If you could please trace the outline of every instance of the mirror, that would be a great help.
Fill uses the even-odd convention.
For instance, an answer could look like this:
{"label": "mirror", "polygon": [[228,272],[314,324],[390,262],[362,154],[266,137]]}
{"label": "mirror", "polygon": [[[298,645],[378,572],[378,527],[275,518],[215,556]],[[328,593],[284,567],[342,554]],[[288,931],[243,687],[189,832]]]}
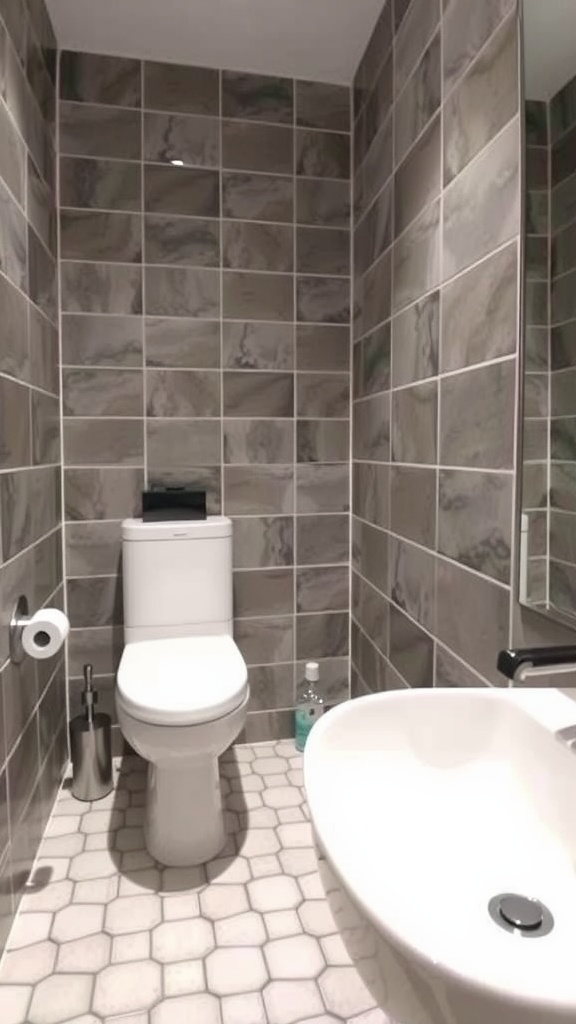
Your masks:
{"label": "mirror", "polygon": [[522,0],[524,33],[525,159],[526,198],[525,209],[525,248],[523,472],[519,601],[563,621],[576,619],[576,0]]}

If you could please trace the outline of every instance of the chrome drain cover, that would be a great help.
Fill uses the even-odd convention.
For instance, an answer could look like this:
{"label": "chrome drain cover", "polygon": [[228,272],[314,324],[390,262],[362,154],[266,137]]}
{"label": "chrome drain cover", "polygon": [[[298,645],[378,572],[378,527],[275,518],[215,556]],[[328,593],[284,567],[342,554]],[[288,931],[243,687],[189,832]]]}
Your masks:
{"label": "chrome drain cover", "polygon": [[527,938],[535,938],[542,937],[550,933],[554,926],[554,919],[547,907],[538,900],[511,893],[496,895],[490,902],[488,908],[490,915],[495,922],[505,930]]}

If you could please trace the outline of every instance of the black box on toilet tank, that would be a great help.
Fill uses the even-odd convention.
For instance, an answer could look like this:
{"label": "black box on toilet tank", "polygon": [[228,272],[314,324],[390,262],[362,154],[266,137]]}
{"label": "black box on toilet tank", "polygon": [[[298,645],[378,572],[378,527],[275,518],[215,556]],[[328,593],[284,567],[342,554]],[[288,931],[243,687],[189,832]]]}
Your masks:
{"label": "black box on toilet tank", "polygon": [[142,517],[144,522],[154,522],[206,520],[206,491],[183,487],[159,487],[144,491],[142,497]]}

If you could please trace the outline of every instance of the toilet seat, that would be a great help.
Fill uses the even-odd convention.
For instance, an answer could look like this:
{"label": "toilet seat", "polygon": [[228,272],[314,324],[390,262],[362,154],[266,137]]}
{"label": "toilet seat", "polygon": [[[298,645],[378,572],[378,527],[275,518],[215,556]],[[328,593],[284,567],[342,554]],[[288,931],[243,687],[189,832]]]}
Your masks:
{"label": "toilet seat", "polygon": [[138,720],[151,724],[183,726],[210,722],[229,714],[242,704],[246,697],[248,672],[244,660],[231,636],[221,635],[141,641],[126,644],[117,675],[118,695],[128,713]]}

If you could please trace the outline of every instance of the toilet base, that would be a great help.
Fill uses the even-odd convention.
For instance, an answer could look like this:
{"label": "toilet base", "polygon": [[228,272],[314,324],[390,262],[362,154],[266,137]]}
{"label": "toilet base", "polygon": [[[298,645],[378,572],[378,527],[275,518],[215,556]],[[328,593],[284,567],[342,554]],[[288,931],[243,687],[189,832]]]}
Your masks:
{"label": "toilet base", "polygon": [[214,858],[224,846],[226,841],[218,763],[217,758],[208,756],[183,765],[176,762],[174,767],[149,763],[145,825],[145,841],[148,852],[157,861],[167,866],[188,867],[199,865]]}

